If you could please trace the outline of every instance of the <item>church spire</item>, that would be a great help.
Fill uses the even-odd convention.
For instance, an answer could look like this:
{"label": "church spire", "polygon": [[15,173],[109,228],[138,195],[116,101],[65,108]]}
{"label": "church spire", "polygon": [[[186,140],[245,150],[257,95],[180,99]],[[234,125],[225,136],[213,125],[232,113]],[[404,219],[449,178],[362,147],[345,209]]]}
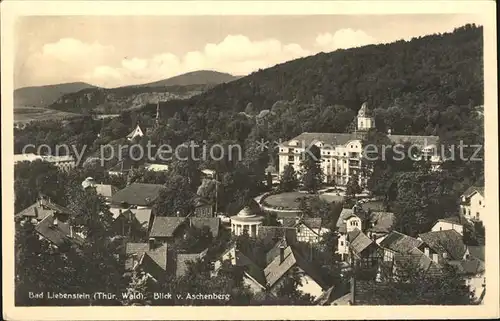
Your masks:
{"label": "church spire", "polygon": [[155,125],[158,126],[159,124],[159,118],[160,110],[159,105],[160,107],[159,101],[158,99],[156,112]]}

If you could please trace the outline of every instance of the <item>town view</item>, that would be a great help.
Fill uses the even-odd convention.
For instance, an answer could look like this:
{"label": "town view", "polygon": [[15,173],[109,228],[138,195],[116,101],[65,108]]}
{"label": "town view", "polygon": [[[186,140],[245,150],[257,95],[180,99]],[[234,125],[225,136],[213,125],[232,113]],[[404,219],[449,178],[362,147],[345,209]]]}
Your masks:
{"label": "town view", "polygon": [[[24,17],[17,32],[24,35],[16,48],[14,126],[15,306],[133,306],[394,305],[482,305],[485,294],[485,217],[489,216],[484,194],[484,120],[483,27],[467,16],[434,15],[330,17],[326,16],[186,17]],[[101,26],[99,33],[88,26]]]}

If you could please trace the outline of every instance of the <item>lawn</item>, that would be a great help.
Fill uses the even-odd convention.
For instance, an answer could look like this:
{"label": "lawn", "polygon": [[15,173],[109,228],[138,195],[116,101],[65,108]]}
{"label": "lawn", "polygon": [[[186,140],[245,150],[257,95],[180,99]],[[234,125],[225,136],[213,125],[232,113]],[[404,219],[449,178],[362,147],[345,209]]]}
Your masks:
{"label": "lawn", "polygon": [[[265,199],[265,203],[266,203],[273,207],[280,207],[284,209],[298,209],[298,199],[304,197],[311,197],[314,195],[305,193],[297,192],[289,192],[287,193],[283,193],[269,196]],[[325,200],[329,202],[338,201],[342,201],[342,196],[340,196],[329,194],[321,194],[320,198]]]}

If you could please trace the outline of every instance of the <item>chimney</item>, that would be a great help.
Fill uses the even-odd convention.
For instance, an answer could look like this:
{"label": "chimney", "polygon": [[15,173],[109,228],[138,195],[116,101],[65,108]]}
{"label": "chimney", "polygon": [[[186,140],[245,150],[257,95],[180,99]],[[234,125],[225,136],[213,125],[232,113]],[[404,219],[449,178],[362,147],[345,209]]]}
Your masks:
{"label": "chimney", "polygon": [[69,234],[70,238],[73,238],[73,228],[70,224],[69,228],[70,230],[70,236]]}
{"label": "chimney", "polygon": [[58,226],[58,219],[59,218],[55,217],[53,222],[53,226]]}
{"label": "chimney", "polygon": [[177,211],[176,214],[177,217],[180,217],[180,211]]}
{"label": "chimney", "polygon": [[153,250],[155,246],[155,239],[153,238],[149,238],[148,245],[149,243],[149,250]]}
{"label": "chimney", "polygon": [[280,251],[280,263],[281,265],[284,261],[284,254],[285,248],[283,244],[281,244],[279,249]]}
{"label": "chimney", "polygon": [[123,214],[122,213],[122,209],[119,209],[119,215]]}
{"label": "chimney", "polygon": [[392,130],[390,129],[388,129],[387,134],[388,136],[392,136],[391,135]]}

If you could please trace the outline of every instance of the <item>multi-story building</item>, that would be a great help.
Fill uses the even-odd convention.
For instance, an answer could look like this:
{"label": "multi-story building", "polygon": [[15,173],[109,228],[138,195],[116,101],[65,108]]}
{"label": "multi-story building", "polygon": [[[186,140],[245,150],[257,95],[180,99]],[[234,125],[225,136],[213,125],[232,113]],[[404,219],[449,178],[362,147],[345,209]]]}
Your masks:
{"label": "multi-story building", "polygon": [[462,215],[469,220],[482,221],[482,215],[485,210],[484,187],[472,186],[465,191],[461,196],[460,205]]}
{"label": "multi-story building", "polygon": [[49,155],[39,155],[32,153],[27,153],[23,154],[14,154],[14,164],[27,161],[28,162],[33,162],[38,160],[43,162],[47,162],[52,164],[56,166],[61,170],[68,171],[74,168],[76,164],[74,157],[70,155],[55,156]]}
{"label": "multi-story building", "polygon": [[[363,170],[363,140],[366,135],[367,131],[375,127],[375,122],[367,106],[367,103],[364,103],[358,113],[356,120],[356,129],[350,133],[313,133],[305,132],[294,138],[279,145],[279,171],[280,175],[284,172],[285,166],[292,165],[296,172],[300,172],[304,153],[311,148],[312,145],[319,147],[321,156],[320,165],[324,174],[325,182],[333,182],[337,185],[346,185],[349,179],[353,174],[357,174],[360,180],[361,185],[366,184],[367,176]],[[429,159],[433,170],[437,168],[440,161],[439,155],[436,155],[438,138],[439,137],[435,136],[392,135],[389,129],[387,136],[391,143],[398,144],[408,143],[417,146],[422,153],[433,154]]]}

